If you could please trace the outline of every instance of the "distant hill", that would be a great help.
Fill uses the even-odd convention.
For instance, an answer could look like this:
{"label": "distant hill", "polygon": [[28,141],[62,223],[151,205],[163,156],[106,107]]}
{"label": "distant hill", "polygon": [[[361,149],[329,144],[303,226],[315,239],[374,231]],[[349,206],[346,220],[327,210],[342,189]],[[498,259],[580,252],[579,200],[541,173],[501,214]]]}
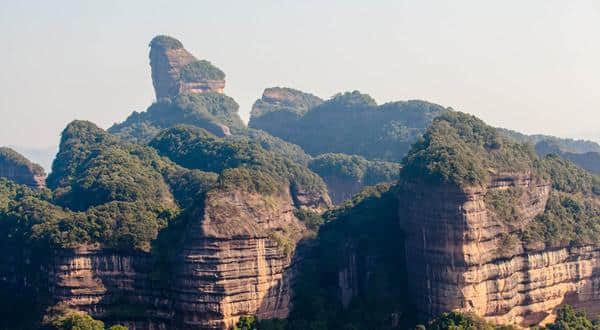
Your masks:
{"label": "distant hill", "polygon": [[555,154],[570,160],[581,167],[596,174],[600,174],[600,144],[589,140],[578,140],[566,138],[559,138],[554,136],[535,134],[537,135],[527,135],[511,130],[499,128],[498,130],[506,136],[522,143],[528,143],[534,146],[538,155],[543,156],[550,154]]}
{"label": "distant hill", "polygon": [[326,153],[343,153],[363,156],[367,159],[399,162],[408,151],[411,145],[419,138],[435,117],[450,110],[439,105],[417,100],[394,102],[379,105],[368,95],[355,91],[338,94],[323,103],[316,96],[287,88],[270,88],[265,90],[261,99],[256,101],[251,112],[250,127],[264,130],[271,134],[287,141],[298,145],[313,156]]}
{"label": "distant hill", "polygon": [[52,162],[54,159],[58,150],[58,145],[56,146],[51,146],[44,148],[36,148],[17,146],[11,146],[9,147],[20,153],[33,162],[39,164],[43,167],[46,172],[49,172],[52,166]]}

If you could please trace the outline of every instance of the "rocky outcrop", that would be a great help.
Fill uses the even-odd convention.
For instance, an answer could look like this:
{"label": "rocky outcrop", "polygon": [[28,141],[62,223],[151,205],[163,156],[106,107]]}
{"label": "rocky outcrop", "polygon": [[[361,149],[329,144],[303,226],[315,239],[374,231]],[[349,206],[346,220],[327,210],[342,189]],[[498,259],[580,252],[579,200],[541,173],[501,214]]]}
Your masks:
{"label": "rocky outcrop", "polygon": [[[157,36],[150,42],[150,63],[152,71],[152,78],[157,100],[164,97],[173,97],[182,94],[189,94],[209,92],[223,93],[225,86],[224,74],[219,70],[206,61],[199,61],[183,47],[182,43],[172,37],[164,36]],[[191,69],[199,69],[205,69],[196,74],[191,74],[197,72]],[[190,75],[185,73],[189,71]]]}
{"label": "rocky outcrop", "polygon": [[[52,302],[87,312],[95,318],[128,325],[131,329],[226,329],[244,315],[256,315],[261,318],[285,318],[289,313],[292,285],[296,266],[292,261],[296,244],[306,235],[306,226],[294,216],[295,205],[290,194],[268,195],[232,190],[208,192],[203,211],[191,216],[182,232],[183,238],[179,247],[175,241],[168,244],[170,250],[177,251],[166,266],[160,263],[156,254],[140,251],[127,252],[102,248],[97,246],[84,246],[71,250],[58,251],[43,267]],[[4,285],[17,285],[16,273],[7,271],[14,268],[2,263]],[[319,200],[315,197],[307,200]]]}
{"label": "rocky outcrop", "polygon": [[297,121],[305,115],[310,109],[323,103],[323,100],[314,95],[290,88],[278,87],[274,87],[265,89],[261,98],[256,101],[253,106],[251,112],[251,116],[248,125],[250,127],[263,130],[286,141],[290,141],[291,132],[296,129]]}
{"label": "rocky outcrop", "polygon": [[45,183],[46,174],[44,170],[40,165],[33,163],[17,152],[7,147],[0,147],[0,178],[6,178],[20,184],[22,184],[37,188],[44,187]]}
{"label": "rocky outcrop", "polygon": [[[451,186],[434,186],[423,184],[406,184],[400,193],[402,223],[406,232],[406,261],[412,295],[422,318],[429,318],[451,310],[456,310],[473,312],[495,322],[510,323],[526,326],[536,324],[551,314],[552,310],[567,301],[576,305],[585,306],[600,299],[600,249],[590,247],[568,248],[553,250],[536,250],[526,246],[518,240],[517,232],[528,224],[535,216],[543,211],[550,191],[549,183],[533,180],[529,174],[495,175],[487,187],[462,189]],[[508,189],[512,187],[522,190],[518,203],[520,214],[518,221],[508,222],[499,220],[485,203],[486,195],[495,190]],[[506,244],[513,239],[514,244]]]}

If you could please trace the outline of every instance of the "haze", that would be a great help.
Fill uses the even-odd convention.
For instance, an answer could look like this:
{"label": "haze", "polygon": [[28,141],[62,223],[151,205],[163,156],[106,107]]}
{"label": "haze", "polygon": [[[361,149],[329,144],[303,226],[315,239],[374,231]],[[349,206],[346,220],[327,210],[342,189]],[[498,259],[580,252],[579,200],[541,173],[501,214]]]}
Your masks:
{"label": "haze", "polygon": [[57,145],[61,129],[73,119],[87,119],[105,128],[124,119],[134,110],[142,111],[154,101],[148,58],[148,43],[157,33],[175,36],[198,58],[210,60],[228,74],[226,92],[240,104],[240,115],[247,121],[252,104],[267,86],[289,86],[326,98],[340,91],[357,90],[370,94],[380,103],[394,100],[423,99],[477,115],[490,124],[524,132],[600,140],[600,41],[600,2],[596,1],[471,1],[295,1],[188,1],[3,1],[0,5],[0,39],[3,49],[0,53],[0,115],[2,119],[0,145],[40,148]]}

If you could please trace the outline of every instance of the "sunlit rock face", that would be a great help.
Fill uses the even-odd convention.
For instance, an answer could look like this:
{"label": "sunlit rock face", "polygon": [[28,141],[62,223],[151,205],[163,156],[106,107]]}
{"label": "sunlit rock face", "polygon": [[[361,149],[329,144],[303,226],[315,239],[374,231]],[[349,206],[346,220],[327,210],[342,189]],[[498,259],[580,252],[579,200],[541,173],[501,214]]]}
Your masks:
{"label": "sunlit rock face", "polygon": [[[549,183],[532,180],[529,174],[520,173],[495,176],[486,188],[461,189],[449,186],[409,185],[400,194],[401,209],[406,210],[403,221],[406,232],[406,258],[409,277],[409,285],[422,318],[429,318],[451,310],[473,312],[497,323],[509,323],[527,326],[536,324],[549,317],[557,306],[567,303],[587,308],[591,313],[599,313],[592,307],[600,304],[600,249],[592,247],[579,247],[545,250],[518,243],[506,251],[500,248],[502,240],[525,226],[538,214],[544,210],[550,190]],[[519,201],[520,219],[512,224],[497,221],[485,203],[485,195],[492,190],[519,186],[524,192]]]}
{"label": "sunlit rock face", "polygon": [[217,68],[213,66],[207,61],[199,61],[190,53],[184,48],[182,43],[176,39],[166,36],[157,36],[150,42],[150,63],[152,71],[152,77],[156,98],[173,97],[182,94],[189,94],[209,92],[223,93],[225,86],[225,75]]}
{"label": "sunlit rock face", "polygon": [[[292,286],[296,273],[296,244],[307,235],[307,227],[293,214],[296,207],[319,209],[331,203],[326,195],[312,196],[305,191],[298,200],[288,191],[269,196],[237,190],[211,192],[205,197],[203,210],[190,216],[182,238],[172,244],[172,254],[167,263],[162,263],[157,252],[123,251],[95,246],[82,246],[72,249],[57,251],[35,271],[36,285],[48,287],[51,305],[63,304],[71,308],[87,312],[95,318],[128,325],[132,329],[227,329],[243,315],[256,315],[262,319],[287,317],[291,307]],[[0,258],[0,287],[17,289],[19,285],[31,286],[30,274],[20,272],[22,259]]]}

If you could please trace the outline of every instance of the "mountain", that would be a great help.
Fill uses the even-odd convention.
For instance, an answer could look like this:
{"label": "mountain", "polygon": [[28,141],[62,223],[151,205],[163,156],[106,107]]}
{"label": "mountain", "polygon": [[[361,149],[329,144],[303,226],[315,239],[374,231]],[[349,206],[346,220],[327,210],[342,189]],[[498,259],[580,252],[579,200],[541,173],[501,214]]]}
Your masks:
{"label": "mountain", "polygon": [[187,124],[201,127],[219,136],[225,136],[245,128],[238,114],[239,105],[230,97],[224,94],[225,82],[225,73],[206,60],[198,60],[184,48],[180,41],[171,37],[162,35],[154,38],[150,43],[150,64],[152,72],[152,79],[157,101],[142,113],[134,112],[122,123],[115,124],[107,130],[112,134],[133,142],[146,143],[162,130],[180,124]]}
{"label": "mountain", "polygon": [[554,144],[562,150],[574,153],[600,152],[600,144],[589,140],[578,140],[566,138],[560,138],[553,136],[537,134],[529,135],[506,129],[498,128],[505,135],[522,143],[527,142],[534,145],[544,141]]}
{"label": "mountain", "polygon": [[356,91],[339,94],[324,102],[315,96],[291,89],[271,88],[265,90],[261,99],[256,101],[252,109],[249,127],[261,129],[288,142],[296,144],[313,156],[325,153],[342,153],[362,156],[367,159],[400,162],[411,146],[421,135],[436,116],[450,110],[441,106],[423,101],[393,102],[378,106],[370,96]]}
{"label": "mountain", "polygon": [[152,39],[150,43],[150,61],[152,72],[152,78],[157,100],[165,97],[169,98],[177,96],[181,94],[191,94],[211,92],[218,93],[223,93],[225,86],[225,73],[215,66],[206,60],[198,60],[184,48],[182,43],[178,40],[172,37],[163,35],[159,35]]}
{"label": "mountain", "polygon": [[600,175],[600,152],[591,151],[585,152],[570,152],[559,144],[552,140],[544,140],[537,143],[535,147],[537,153],[541,155],[554,154],[570,160],[576,164],[589,171],[598,175]]}
{"label": "mountain", "polygon": [[[290,279],[287,274],[293,270],[292,259],[298,240],[314,234],[315,224],[308,222],[310,215],[330,206],[325,183],[308,169],[265,150],[257,144],[225,141],[200,128],[183,126],[164,131],[150,143],[151,147],[123,141],[89,122],[75,121],[67,126],[62,134],[60,149],[48,180],[50,190],[36,191],[6,180],[0,181],[0,244],[6,252],[0,259],[2,297],[10,297],[19,292],[20,301],[2,301],[3,325],[39,324],[46,307],[67,306],[69,310],[85,311],[93,317],[137,327],[202,328],[220,328],[231,325],[241,315],[256,314],[262,317],[282,317],[288,314],[290,295]],[[198,157],[200,153],[211,157]]]}
{"label": "mountain", "polygon": [[45,177],[46,175],[44,169],[39,165],[32,162],[12,149],[7,147],[0,147],[0,178],[6,178],[15,182],[33,187],[43,187],[45,184]]}
{"label": "mountain", "polygon": [[17,146],[8,146],[12,149],[18,152],[35,163],[37,163],[43,167],[48,173],[51,169],[52,162],[57,152],[57,146],[52,146],[44,148],[37,148]]}
{"label": "mountain", "polygon": [[74,121],[65,127],[46,187],[38,186],[36,177],[44,178],[41,168],[9,148],[0,150],[0,329],[164,329],[381,329],[512,329],[546,324],[549,329],[594,329],[586,315],[566,305],[582,308],[594,319],[600,312],[600,177],[569,161],[590,162],[595,148],[595,143],[521,135],[493,128],[476,117],[423,101],[396,102],[379,105],[369,96],[358,92],[339,94],[324,102],[316,96],[287,88],[269,88],[254,106],[249,129],[240,121],[236,101],[224,94],[224,72],[206,61],[198,61],[174,38],[160,35],[151,41],[150,60],[157,101],[142,113],[135,113],[106,131],[88,121]]}
{"label": "mountain", "polygon": [[[300,269],[293,309],[286,321],[285,329],[321,327],[325,329],[412,329],[415,323],[423,322],[426,326],[416,328],[455,329],[451,325],[470,325],[475,329],[517,329],[507,324],[527,327],[551,320],[557,307],[567,303],[586,309],[593,320],[600,295],[595,284],[599,280],[596,270],[600,265],[600,246],[597,223],[600,215],[600,178],[555,155],[539,158],[530,145],[517,143],[475,117],[458,112],[449,112],[435,119],[420,141],[413,146],[403,162],[398,183],[367,188],[349,200],[323,214],[324,221],[311,255]],[[566,307],[558,309],[558,324],[586,324],[592,329],[591,322],[582,314]],[[271,324],[262,321],[263,328]]]}
{"label": "mountain", "polygon": [[[583,307],[592,307],[600,296],[593,284],[598,276],[591,270],[598,267],[600,260],[597,221],[599,215],[600,179],[557,156],[538,158],[530,146],[516,143],[472,116],[459,113],[449,113],[436,119],[422,141],[415,145],[403,163],[399,193],[401,216],[406,238],[408,284],[419,314],[425,318],[456,309],[480,315],[491,321],[526,326],[537,324],[549,316],[554,308],[566,302]],[[579,272],[567,271],[575,268],[583,270]]]}

